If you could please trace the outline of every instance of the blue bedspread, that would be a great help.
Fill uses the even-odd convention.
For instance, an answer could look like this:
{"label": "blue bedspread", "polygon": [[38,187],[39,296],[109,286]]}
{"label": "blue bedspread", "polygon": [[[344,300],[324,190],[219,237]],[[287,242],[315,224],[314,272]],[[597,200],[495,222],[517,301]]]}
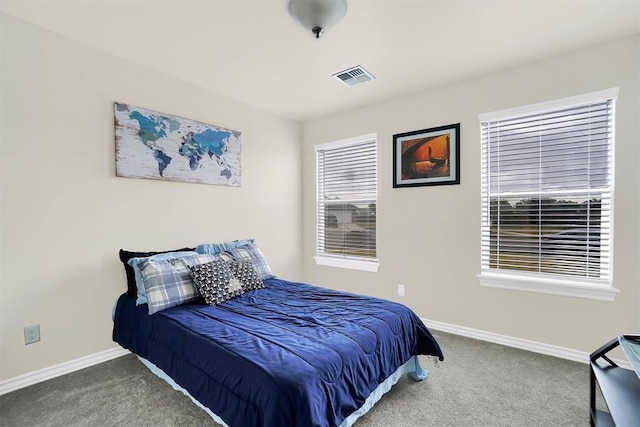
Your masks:
{"label": "blue bedspread", "polygon": [[124,347],[154,363],[232,427],[269,426],[339,426],[347,416],[360,407],[375,388],[413,355],[426,354],[442,358],[442,353],[436,341],[418,317],[407,307],[393,302],[276,279],[265,280],[265,289],[250,292],[217,306],[186,304],[148,316],[146,305],[135,306],[135,299],[122,295],[118,301],[115,314],[113,339]]}

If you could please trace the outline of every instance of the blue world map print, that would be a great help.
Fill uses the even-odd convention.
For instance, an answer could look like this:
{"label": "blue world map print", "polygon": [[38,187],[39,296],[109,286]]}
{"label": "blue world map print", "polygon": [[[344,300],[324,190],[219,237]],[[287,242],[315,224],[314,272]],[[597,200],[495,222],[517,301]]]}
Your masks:
{"label": "blue world map print", "polygon": [[116,154],[116,175],[122,177],[159,179],[188,182],[235,186],[241,186],[241,132],[209,125],[196,121],[119,103],[114,103]]}

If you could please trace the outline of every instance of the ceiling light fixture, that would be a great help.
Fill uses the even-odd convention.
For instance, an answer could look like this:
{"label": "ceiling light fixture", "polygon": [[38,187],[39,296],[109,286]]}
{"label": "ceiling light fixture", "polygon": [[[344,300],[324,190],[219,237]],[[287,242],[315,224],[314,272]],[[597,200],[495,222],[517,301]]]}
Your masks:
{"label": "ceiling light fixture", "polygon": [[343,18],[347,10],[347,4],[346,0],[289,0],[288,6],[288,10],[291,16],[298,20],[303,27],[313,33],[317,38]]}

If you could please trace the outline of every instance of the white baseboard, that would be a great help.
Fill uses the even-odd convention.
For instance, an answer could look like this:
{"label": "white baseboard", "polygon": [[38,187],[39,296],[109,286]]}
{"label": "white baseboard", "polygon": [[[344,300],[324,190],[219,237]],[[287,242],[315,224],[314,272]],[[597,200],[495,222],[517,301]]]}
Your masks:
{"label": "white baseboard", "polygon": [[[583,351],[568,348],[499,334],[471,328],[449,324],[437,321],[426,319],[422,319],[425,324],[431,329],[437,330],[466,337],[494,343],[542,354],[587,364],[590,359],[590,353]],[[626,360],[612,359],[616,364],[627,369],[633,369],[630,363]]]}
{"label": "white baseboard", "polygon": [[[422,319],[429,328],[453,334],[512,347],[569,360],[584,363],[589,363],[589,353],[583,351],[522,339],[466,327],[454,325],[432,320]],[[5,380],[0,382],[0,396],[16,390],[113,359],[127,354],[130,352],[120,347],[114,348],[59,364]],[[633,369],[628,361],[613,359],[618,365],[627,369]]]}
{"label": "white baseboard", "polygon": [[120,347],[114,348],[76,359],[46,368],[35,371],[5,380],[0,382],[0,395],[1,395],[41,382],[63,375],[88,367],[122,356],[130,352]]}

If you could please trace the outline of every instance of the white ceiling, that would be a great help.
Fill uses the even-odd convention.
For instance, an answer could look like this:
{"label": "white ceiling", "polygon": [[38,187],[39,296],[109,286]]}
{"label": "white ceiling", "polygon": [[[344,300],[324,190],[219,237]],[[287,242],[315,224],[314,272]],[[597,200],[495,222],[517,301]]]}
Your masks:
{"label": "white ceiling", "polygon": [[[640,0],[349,0],[346,17],[317,41],[289,16],[285,0],[3,0],[2,11],[97,48],[294,120],[303,121],[524,63],[640,31]],[[332,74],[355,65],[362,65],[376,77],[375,81],[350,88],[333,79]]]}

